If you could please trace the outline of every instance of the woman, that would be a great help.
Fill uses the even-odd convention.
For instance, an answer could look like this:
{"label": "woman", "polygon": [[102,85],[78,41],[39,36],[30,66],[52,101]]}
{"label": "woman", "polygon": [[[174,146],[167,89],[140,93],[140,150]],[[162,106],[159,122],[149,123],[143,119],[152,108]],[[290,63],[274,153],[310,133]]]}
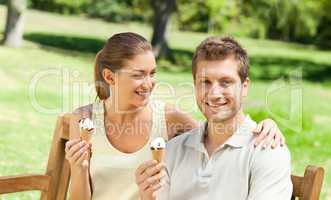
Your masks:
{"label": "woman", "polygon": [[[95,132],[92,137],[91,145],[79,140],[77,135],[66,144],[66,157],[69,161],[71,166],[71,197],[75,200],[95,199],[100,200],[106,199],[129,200],[139,198],[138,184],[141,191],[147,190],[153,192],[160,187],[159,181],[163,174],[164,164],[157,164],[151,160],[149,145],[150,141],[157,137],[162,137],[168,140],[181,133],[189,130],[198,126],[197,122],[187,114],[172,106],[159,101],[150,101],[149,98],[155,85],[156,62],[149,42],[140,35],[133,33],[121,33],[111,36],[101,51],[97,54],[95,64],[95,78],[96,90],[99,101],[77,109],[75,113],[81,118],[86,117],[92,118],[95,126]],[[258,144],[263,138],[266,146],[273,142],[282,143],[282,135],[271,119],[261,122],[256,130]],[[92,146],[92,156],[88,156],[89,147]],[[142,161],[148,161],[141,165]]]}

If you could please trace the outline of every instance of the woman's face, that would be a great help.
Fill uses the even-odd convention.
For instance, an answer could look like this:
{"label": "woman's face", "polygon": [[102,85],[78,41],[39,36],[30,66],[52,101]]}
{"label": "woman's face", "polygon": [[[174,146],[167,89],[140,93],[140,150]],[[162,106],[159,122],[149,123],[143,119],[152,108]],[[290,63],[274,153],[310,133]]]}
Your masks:
{"label": "woman's face", "polygon": [[117,111],[133,111],[139,108],[143,107],[147,105],[155,84],[156,63],[154,55],[152,51],[148,51],[144,53],[137,55],[131,59],[126,61],[123,67],[119,70],[112,74],[112,82],[111,86],[112,92],[112,101],[114,101],[117,106]]}

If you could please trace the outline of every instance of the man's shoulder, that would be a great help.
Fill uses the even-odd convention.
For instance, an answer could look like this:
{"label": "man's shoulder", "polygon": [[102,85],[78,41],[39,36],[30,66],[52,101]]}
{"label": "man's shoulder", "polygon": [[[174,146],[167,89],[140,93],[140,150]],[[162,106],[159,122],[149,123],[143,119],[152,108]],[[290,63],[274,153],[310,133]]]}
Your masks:
{"label": "man's shoulder", "polygon": [[170,156],[173,161],[174,159],[175,158],[179,158],[185,155],[191,148],[187,148],[190,147],[194,147],[197,138],[201,127],[199,127],[186,132],[179,135],[171,139],[167,144],[166,150],[167,152],[166,154],[169,158]]}
{"label": "man's shoulder", "polygon": [[285,146],[281,147],[278,147],[274,149],[266,149],[262,150],[260,146],[254,149],[253,156],[253,166],[260,168],[262,168],[267,167],[265,168],[274,167],[290,167],[291,165],[291,155],[289,149]]}
{"label": "man's shoulder", "polygon": [[181,134],[173,138],[167,143],[165,161],[167,166],[167,170],[170,175],[176,166],[180,165],[180,164],[183,160],[188,152],[187,144],[191,143],[195,138],[196,134],[198,134],[199,127],[186,132]]}
{"label": "man's shoulder", "polygon": [[180,146],[184,145],[189,140],[193,139],[193,137],[195,137],[199,132],[199,128],[194,128],[175,137],[170,140],[169,141],[167,145],[171,147]]}
{"label": "man's shoulder", "polygon": [[196,135],[194,134],[198,134],[198,132],[199,128],[195,128],[191,130],[183,133],[175,137],[170,140],[169,141],[167,145],[167,149],[172,150],[170,149],[180,148],[184,148],[186,142],[191,139]]}

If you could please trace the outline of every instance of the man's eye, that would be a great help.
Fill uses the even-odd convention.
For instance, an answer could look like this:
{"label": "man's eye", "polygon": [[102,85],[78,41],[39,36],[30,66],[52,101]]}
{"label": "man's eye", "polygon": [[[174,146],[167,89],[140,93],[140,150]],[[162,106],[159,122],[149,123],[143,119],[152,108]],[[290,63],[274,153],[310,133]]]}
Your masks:
{"label": "man's eye", "polygon": [[205,84],[209,84],[212,83],[208,80],[203,80],[202,83]]}
{"label": "man's eye", "polygon": [[230,86],[231,82],[229,81],[221,81],[221,86],[227,87]]}

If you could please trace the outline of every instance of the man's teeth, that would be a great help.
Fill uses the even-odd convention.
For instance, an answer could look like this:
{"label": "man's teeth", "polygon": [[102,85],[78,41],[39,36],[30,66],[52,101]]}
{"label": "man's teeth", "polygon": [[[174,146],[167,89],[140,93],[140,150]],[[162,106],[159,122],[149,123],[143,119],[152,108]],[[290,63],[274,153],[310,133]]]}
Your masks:
{"label": "man's teeth", "polygon": [[211,107],[216,107],[223,106],[228,103],[226,101],[222,101],[222,102],[213,103],[207,102],[207,105]]}

